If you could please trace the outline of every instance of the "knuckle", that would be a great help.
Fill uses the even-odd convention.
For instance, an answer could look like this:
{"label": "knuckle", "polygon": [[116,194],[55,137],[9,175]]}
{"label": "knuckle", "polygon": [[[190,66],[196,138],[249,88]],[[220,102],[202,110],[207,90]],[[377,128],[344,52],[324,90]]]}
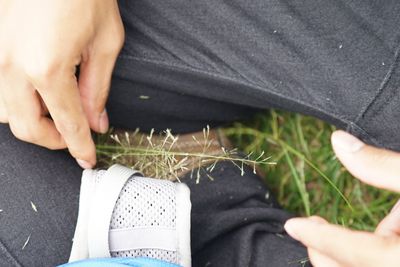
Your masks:
{"label": "knuckle", "polygon": [[31,129],[33,128],[31,126],[24,123],[20,123],[16,124],[14,123],[10,123],[10,128],[14,136],[18,139],[24,141],[33,143],[37,141],[37,139],[35,133],[35,129]]}
{"label": "knuckle", "polygon": [[53,60],[52,61],[48,60],[36,60],[38,61],[33,61],[26,64],[24,69],[26,74],[31,81],[35,84],[41,85],[45,87],[46,87],[47,83],[47,81],[55,75],[60,69],[60,65],[57,61]]}
{"label": "knuckle", "polygon": [[118,30],[111,42],[109,42],[107,46],[104,47],[104,51],[103,52],[106,56],[115,57],[119,54],[124,44],[125,40],[125,34],[123,28],[122,30]]}
{"label": "knuckle", "polygon": [[61,122],[59,127],[61,132],[65,134],[74,134],[78,133],[82,131],[82,127],[79,123],[67,120],[65,120]]}
{"label": "knuckle", "polygon": [[64,135],[71,136],[83,136],[89,134],[90,134],[89,128],[87,124],[82,122],[67,120],[62,120],[58,127],[60,132]]}
{"label": "knuckle", "polygon": [[121,49],[125,41],[125,31],[123,26],[122,23],[121,24],[117,26],[114,42],[114,49],[118,51]]}
{"label": "knuckle", "polygon": [[121,50],[125,42],[125,32],[123,27],[121,27],[119,31],[119,34],[117,34],[118,39],[117,37],[118,50]]}

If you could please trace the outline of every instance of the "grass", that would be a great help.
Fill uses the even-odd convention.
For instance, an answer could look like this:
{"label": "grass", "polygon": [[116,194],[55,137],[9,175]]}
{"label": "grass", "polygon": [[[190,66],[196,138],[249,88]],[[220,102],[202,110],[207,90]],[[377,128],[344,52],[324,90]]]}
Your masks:
{"label": "grass", "polygon": [[266,173],[265,178],[267,184],[272,190],[279,202],[286,209],[301,216],[319,215],[334,223],[361,230],[373,230],[377,224],[389,211],[399,196],[393,193],[371,187],[361,183],[350,175],[342,166],[335,156],[330,144],[330,135],[336,129],[332,126],[313,118],[291,113],[271,111],[258,115],[250,121],[243,123],[237,123],[225,130],[236,146],[247,153],[251,151],[257,152],[264,151],[271,156],[273,161],[278,163],[274,166],[261,166]]}
{"label": "grass", "polygon": [[[271,160],[277,163],[276,165],[267,164],[259,166],[265,174],[266,183],[284,208],[298,215],[304,216],[319,215],[334,223],[361,230],[373,230],[377,224],[387,213],[398,198],[398,195],[362,184],[351,176],[341,165],[335,157],[330,145],[330,135],[335,128],[323,122],[313,118],[284,112],[269,111],[258,115],[250,121],[237,123],[224,130],[233,142],[234,146],[247,154],[260,155],[264,151],[266,156],[271,156]],[[109,153],[110,158],[115,158],[111,153],[116,152],[104,143],[104,138],[99,138],[98,149],[103,155]],[[151,146],[151,150],[159,151],[158,147]],[[161,157],[165,156],[163,151]]]}

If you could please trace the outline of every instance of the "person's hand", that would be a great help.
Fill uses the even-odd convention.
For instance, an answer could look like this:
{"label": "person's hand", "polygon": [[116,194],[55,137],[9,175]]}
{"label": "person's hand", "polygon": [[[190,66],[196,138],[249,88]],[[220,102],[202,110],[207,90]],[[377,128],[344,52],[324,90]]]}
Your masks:
{"label": "person's hand", "polygon": [[[62,149],[67,147],[72,155],[83,168],[90,168],[96,163],[95,148],[90,129],[103,133],[108,130],[108,118],[105,109],[105,104],[108,94],[112,72],[124,39],[124,31],[116,0],[36,0],[32,1],[20,0],[0,0],[0,122],[9,124],[14,135],[22,140],[52,149]],[[79,81],[75,75],[78,64],[80,67]]]}
{"label": "person's hand", "polygon": [[[393,208],[390,214],[382,220],[374,233],[355,231],[330,224],[320,217],[300,218],[291,219],[285,224],[285,228],[289,235],[303,243],[308,249],[310,259],[314,266],[318,267],[357,266],[368,267],[385,266],[400,266],[400,200]],[[337,131],[332,136],[332,145],[337,156],[347,169],[356,177],[364,182],[377,187],[400,192],[400,154],[366,145],[351,135],[341,131]]]}

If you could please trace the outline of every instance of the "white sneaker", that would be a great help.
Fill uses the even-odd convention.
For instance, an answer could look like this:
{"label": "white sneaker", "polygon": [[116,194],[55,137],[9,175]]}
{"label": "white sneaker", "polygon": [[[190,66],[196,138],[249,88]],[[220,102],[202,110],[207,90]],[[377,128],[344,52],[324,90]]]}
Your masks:
{"label": "white sneaker", "polygon": [[119,165],[115,165],[106,171],[92,170],[84,170],[82,179],[78,220],[75,232],[73,245],[69,262],[91,258],[118,257],[147,257],[161,260],[187,267],[191,266],[190,235],[190,214],[191,208],[189,188],[184,184],[162,180],[140,177],[140,174],[128,168]]}

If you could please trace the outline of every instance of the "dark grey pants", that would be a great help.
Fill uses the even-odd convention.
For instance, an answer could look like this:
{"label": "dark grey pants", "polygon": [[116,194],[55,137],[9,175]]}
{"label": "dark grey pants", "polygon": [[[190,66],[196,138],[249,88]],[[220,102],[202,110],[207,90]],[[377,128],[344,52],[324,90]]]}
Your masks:
{"label": "dark grey pants", "polygon": [[[400,44],[400,2],[396,0],[239,0],[151,0],[119,0],[127,34],[126,44],[119,59],[115,74],[116,84],[111,93],[109,110],[116,125],[131,128],[139,125],[148,128],[154,127],[154,119],[163,114],[165,122],[158,125],[162,128],[175,126],[179,129],[193,130],[211,121],[215,123],[237,119],[250,112],[248,108],[277,108],[309,114],[326,120],[350,131],[370,143],[400,151],[400,94],[398,90],[400,86],[399,50]],[[140,95],[151,96],[147,101],[141,100]],[[137,109],[150,116],[138,116]],[[171,104],[172,99],[181,105]]]}
{"label": "dark grey pants", "polygon": [[[400,76],[399,62],[400,2],[396,0],[357,0],[345,1],[311,0],[294,1],[282,0],[212,0],[151,0],[119,0],[127,34],[127,41],[116,66],[108,108],[113,125],[122,128],[162,129],[168,127],[178,132],[194,131],[208,124],[217,125],[247,117],[260,109],[273,107],[310,114],[333,123],[352,132],[372,144],[400,150],[399,123],[400,111],[398,87]],[[67,261],[77,214],[80,170],[65,152],[53,152],[16,141],[3,124],[0,128],[0,210],[0,266],[52,266]],[[186,179],[192,189],[193,216],[192,242],[194,266],[295,266],[306,254],[304,248],[281,233],[283,223],[289,216],[269,199],[265,199],[266,189],[255,175],[240,176],[234,168],[226,163],[217,168],[215,183],[204,179],[199,186]],[[32,211],[31,201],[37,206],[38,212]],[[30,242],[22,249],[29,236]]]}

